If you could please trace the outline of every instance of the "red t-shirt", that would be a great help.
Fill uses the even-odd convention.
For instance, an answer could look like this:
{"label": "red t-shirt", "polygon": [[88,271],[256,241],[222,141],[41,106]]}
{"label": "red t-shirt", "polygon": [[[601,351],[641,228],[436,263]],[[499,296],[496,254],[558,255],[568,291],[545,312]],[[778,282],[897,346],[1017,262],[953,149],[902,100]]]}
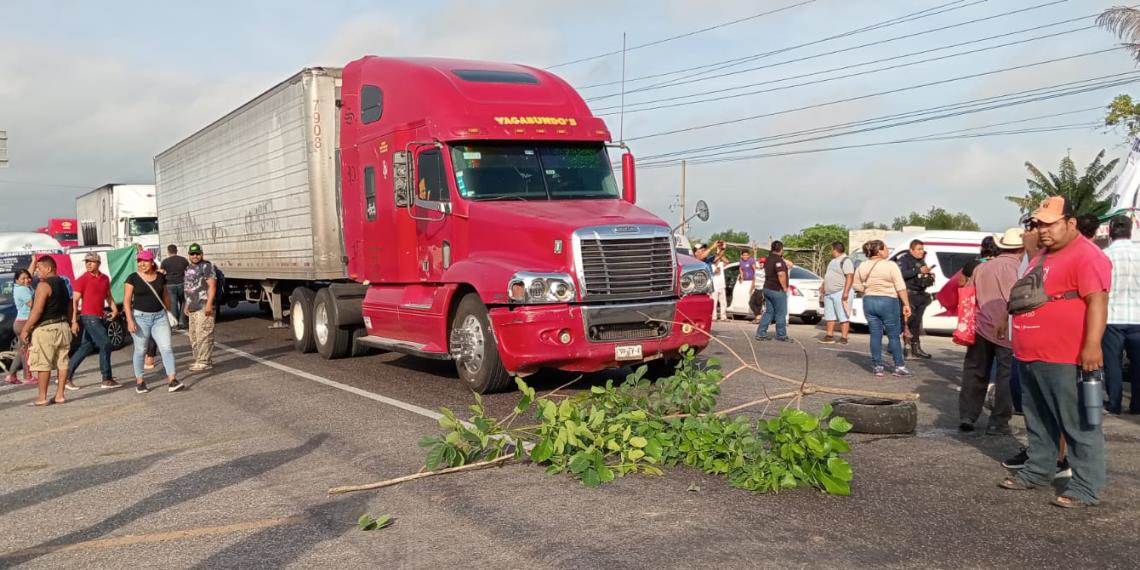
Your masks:
{"label": "red t-shirt", "polygon": [[[1071,291],[1078,291],[1080,298],[1052,300],[1034,311],[1013,316],[1013,345],[1015,357],[1024,362],[1040,361],[1063,364],[1079,364],[1079,355],[1084,339],[1085,315],[1086,305],[1083,298],[1096,292],[1106,292],[1110,289],[1112,269],[1111,262],[1098,247],[1086,238],[1079,236],[1061,251],[1048,253],[1043,265],[1045,293],[1051,297]],[[1042,253],[1029,262],[1028,272],[1036,266]]]}
{"label": "red t-shirt", "polygon": [[106,301],[111,285],[109,277],[105,274],[99,273],[98,277],[94,277],[89,273],[85,272],[72,284],[74,292],[82,295],[81,300],[80,314],[86,316],[103,316]]}

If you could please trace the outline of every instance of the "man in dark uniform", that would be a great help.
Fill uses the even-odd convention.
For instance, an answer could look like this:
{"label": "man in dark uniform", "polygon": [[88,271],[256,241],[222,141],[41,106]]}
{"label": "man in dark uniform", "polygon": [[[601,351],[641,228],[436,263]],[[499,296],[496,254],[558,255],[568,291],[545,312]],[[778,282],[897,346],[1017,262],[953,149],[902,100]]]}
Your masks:
{"label": "man in dark uniform", "polygon": [[910,354],[919,358],[930,359],[931,355],[922,350],[920,337],[923,329],[923,320],[924,312],[931,302],[931,298],[927,291],[934,283],[934,276],[932,268],[927,264],[925,258],[926,254],[923,241],[915,239],[910,244],[909,251],[901,255],[897,261],[906,285],[912,309],[912,313],[906,323],[910,336]]}

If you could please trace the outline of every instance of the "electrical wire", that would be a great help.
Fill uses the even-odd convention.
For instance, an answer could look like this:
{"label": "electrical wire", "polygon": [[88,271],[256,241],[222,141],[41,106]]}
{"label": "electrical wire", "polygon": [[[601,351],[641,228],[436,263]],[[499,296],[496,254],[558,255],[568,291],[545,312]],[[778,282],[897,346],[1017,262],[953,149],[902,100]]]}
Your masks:
{"label": "electrical wire", "polygon": [[1065,61],[1101,54],[1122,49],[1118,46],[1114,47],[1062,57],[1043,60],[1025,64],[981,72],[875,92],[809,105],[735,118],[727,120],[662,131],[634,137],[626,138],[627,141],[641,140],[701,130],[709,128],[780,115],[800,111],[820,108],[838,104],[856,101],[928,87],[947,84],[968,79],[983,77]]}
{"label": "electrical wire", "polygon": [[[625,52],[646,48],[676,40],[723,28],[792,9],[813,3],[817,0],[805,0],[798,3],[762,12],[715,25],[653,41],[627,48]],[[621,49],[581,58],[552,65],[543,69],[548,70],[599,59],[623,53]]]}

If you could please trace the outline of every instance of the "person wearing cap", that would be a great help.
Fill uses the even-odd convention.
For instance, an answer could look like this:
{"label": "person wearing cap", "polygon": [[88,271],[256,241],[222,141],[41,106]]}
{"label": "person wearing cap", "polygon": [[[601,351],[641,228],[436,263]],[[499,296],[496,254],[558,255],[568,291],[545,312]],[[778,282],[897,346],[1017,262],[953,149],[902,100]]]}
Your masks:
{"label": "person wearing cap", "polygon": [[982,411],[990,378],[990,371],[996,367],[994,378],[994,401],[986,430],[986,435],[1012,435],[1013,429],[1009,424],[1012,414],[1010,383],[1010,369],[1012,361],[1012,345],[1008,335],[1008,301],[1012,287],[1019,277],[1017,272],[1023,251],[1022,232],[1021,228],[1011,228],[992,241],[999,254],[979,264],[973,271],[971,278],[975,287],[977,308],[975,342],[968,347],[964,359],[961,389],[959,393],[959,430],[966,432],[972,431]]}
{"label": "person wearing cap", "polygon": [[190,372],[199,372],[211,368],[214,336],[216,287],[216,274],[213,264],[203,258],[203,248],[195,242],[188,247],[189,263],[185,271],[184,288],[186,299],[184,313],[189,317],[189,335],[195,362],[189,368]]}
{"label": "person wearing cap", "polygon": [[1108,300],[1108,324],[1102,344],[1105,361],[1105,385],[1108,395],[1106,406],[1108,414],[1118,414],[1122,413],[1123,395],[1123,355],[1126,350],[1132,363],[1130,374],[1131,393],[1128,413],[1140,415],[1140,338],[1140,247],[1132,241],[1133,220],[1125,216],[1116,216],[1109,223],[1109,236],[1112,242],[1104,251],[1112,264],[1112,284]]}
{"label": "person wearing cap", "polygon": [[176,379],[175,361],[171,340],[171,326],[167,316],[169,304],[169,292],[165,283],[165,276],[157,271],[153,253],[148,250],[141,250],[137,255],[138,271],[128,276],[124,288],[124,310],[134,346],[132,362],[136,381],[136,392],[140,394],[150,392],[144,380],[144,358],[149,340],[153,338],[158,348],[168,381],[168,391],[173,392],[180,390],[185,386]]}
{"label": "person wearing cap", "polygon": [[1020,368],[1028,446],[1028,460],[1020,471],[998,483],[1004,489],[1023,490],[1049,486],[1056,474],[1059,442],[1062,434],[1066,442],[1072,474],[1063,492],[1051,502],[1064,509],[1098,504],[1106,476],[1105,439],[1101,426],[1084,422],[1078,384],[1082,372],[1096,371],[1103,366],[1102,340],[1108,316],[1108,293],[1111,287],[1112,267],[1108,257],[1095,245],[1079,233],[1074,213],[1064,198],[1055,196],[1045,199],[1032,215],[1031,224],[1037,229],[1041,251],[1029,264],[1029,273],[1040,271],[1047,301],[1032,310],[1013,316],[1013,346]]}
{"label": "person wearing cap", "polygon": [[79,367],[86,358],[93,353],[98,352],[101,377],[102,381],[100,387],[105,389],[116,388],[120,385],[113,379],[111,360],[112,347],[108,335],[105,317],[108,306],[110,311],[110,319],[114,320],[118,315],[118,308],[111,294],[111,285],[110,278],[100,271],[101,259],[98,253],[90,252],[84,256],[85,271],[73,284],[71,328],[73,334],[81,339],[81,344],[71,357],[69,363],[71,378],[67,385],[67,389],[79,389],[73,383]]}

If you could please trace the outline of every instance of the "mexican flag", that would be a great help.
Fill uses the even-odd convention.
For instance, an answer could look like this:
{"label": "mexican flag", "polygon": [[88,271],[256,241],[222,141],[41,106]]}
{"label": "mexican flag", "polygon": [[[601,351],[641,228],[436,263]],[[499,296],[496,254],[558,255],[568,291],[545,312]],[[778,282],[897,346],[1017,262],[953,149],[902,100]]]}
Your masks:
{"label": "mexican flag", "polygon": [[111,289],[112,295],[116,302],[121,304],[123,301],[124,287],[127,277],[138,269],[136,259],[138,250],[133,246],[129,246],[121,248],[105,251],[106,261],[103,268],[111,279]]}

